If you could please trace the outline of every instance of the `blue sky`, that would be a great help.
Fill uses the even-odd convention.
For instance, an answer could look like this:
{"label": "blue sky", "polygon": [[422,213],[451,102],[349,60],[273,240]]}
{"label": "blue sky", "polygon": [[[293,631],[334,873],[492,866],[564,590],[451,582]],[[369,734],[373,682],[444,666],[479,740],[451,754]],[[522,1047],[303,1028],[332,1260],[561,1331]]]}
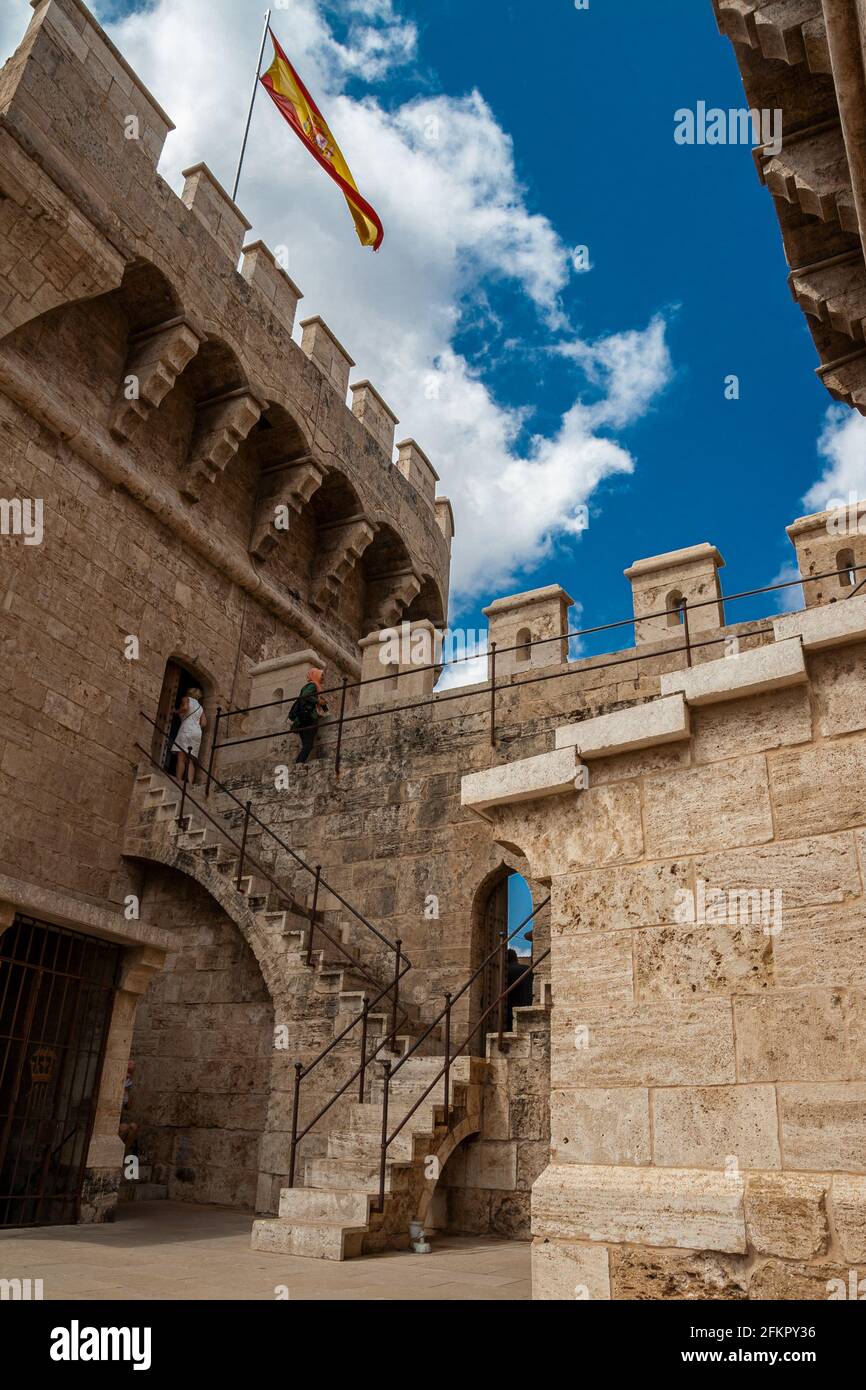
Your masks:
{"label": "blue sky", "polygon": [[[722,579],[729,592],[770,583],[793,558],[784,525],[821,504],[819,480],[857,482],[864,452],[859,417],[828,417],[829,398],[814,375],[816,356],[801,313],[790,298],[778,225],[747,147],[676,145],[673,113],[702,101],[725,108],[745,105],[732,47],[716,30],[710,0],[591,0],[587,11],[566,0],[529,5],[499,0],[287,0],[273,12],[274,29],[323,107],[363,190],[383,215],[387,239],[378,257],[359,247],[341,199],[263,98],[258,104],[239,202],[269,245],[286,244],[290,271],[306,294],[298,318],[321,312],[359,363],[352,379],[370,376],[402,417],[397,437],[415,434],[441,473],[458,515],[452,624],[481,628],[481,607],[499,594],[559,581],[578,602],[586,626],[627,616],[631,599],[622,571],[633,559],[705,540],[718,544],[728,564]],[[180,169],[202,157],[230,184],[264,9],[258,0],[153,0],[149,5],[94,4],[116,41],[178,124],[160,167],[176,188]],[[8,0],[0,40],[15,40],[30,14],[26,0]],[[592,270],[572,273],[571,251],[587,244]],[[589,507],[590,527],[579,535],[570,519],[582,503]],[[727,375],[739,376],[740,400],[724,399]],[[732,618],[768,609],[764,601],[731,609]],[[429,400],[431,377],[442,393]]]}

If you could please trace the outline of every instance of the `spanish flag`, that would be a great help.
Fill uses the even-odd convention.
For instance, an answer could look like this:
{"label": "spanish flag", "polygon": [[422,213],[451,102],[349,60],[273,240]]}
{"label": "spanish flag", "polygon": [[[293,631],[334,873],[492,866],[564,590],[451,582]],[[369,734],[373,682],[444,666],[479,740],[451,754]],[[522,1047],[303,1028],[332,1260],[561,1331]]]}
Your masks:
{"label": "spanish flag", "polygon": [[325,120],[297,73],[285,55],[273,32],[269,30],[274,47],[274,58],[271,66],[260,80],[285,119],[308,150],[338,185],[346,198],[361,243],[378,251],[384,235],[381,221],[374,209],[361,195],[343,155]]}

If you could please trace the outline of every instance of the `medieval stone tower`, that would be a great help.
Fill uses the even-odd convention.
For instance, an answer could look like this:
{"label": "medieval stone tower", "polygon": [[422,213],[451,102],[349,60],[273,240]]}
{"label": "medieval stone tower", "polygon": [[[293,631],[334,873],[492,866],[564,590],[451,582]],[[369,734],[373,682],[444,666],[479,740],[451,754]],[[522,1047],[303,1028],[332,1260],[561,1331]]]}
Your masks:
{"label": "medieval stone tower", "polygon": [[[204,164],[189,169],[179,198],[155,170],[171,123],[79,0],[35,0],[31,28],[0,74],[0,488],[3,494],[0,735],[0,1225],[100,1222],[143,1194],[246,1209],[256,1249],[338,1260],[409,1245],[409,1225],[532,1240],[535,1298],[816,1298],[866,1256],[866,598],[859,589],[866,550],[856,521],[821,513],[789,528],[803,583],[803,610],[743,618],[717,546],[703,542],[630,564],[631,605],[604,655],[569,660],[569,597],[559,585],[495,599],[487,610],[492,651],[487,682],[434,695],[454,524],[432,463],[411,437],[395,444],[396,417],[319,316],[294,324],[301,293]],[[819,7],[790,0],[798,25],[761,24],[769,5],[718,2],[746,69],[795,67],[826,104],[836,89]],[[834,306],[838,265],[856,269],[857,238],[804,199],[794,220],[811,250],[830,225],[827,265],[797,292],[808,314],[863,331]],[[314,759],[298,768],[285,717],[310,665],[324,667],[330,708]],[[172,775],[172,711],[197,686],[209,721],[193,785]],[[534,904],[517,994],[506,955],[508,880],[523,876]],[[827,385],[861,403],[836,337]],[[137,1126],[141,1172],[126,1171],[120,1120]],[[395,656],[381,640],[397,628],[405,641]]]}

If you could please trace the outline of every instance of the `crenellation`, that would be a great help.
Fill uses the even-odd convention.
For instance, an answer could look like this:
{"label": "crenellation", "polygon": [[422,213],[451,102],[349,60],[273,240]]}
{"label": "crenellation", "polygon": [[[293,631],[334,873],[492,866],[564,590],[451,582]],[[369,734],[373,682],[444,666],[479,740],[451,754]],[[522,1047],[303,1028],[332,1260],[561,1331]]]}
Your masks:
{"label": "crenellation", "polygon": [[396,426],[399,422],[397,417],[369,381],[354,383],[350,388],[352,396],[352,412],[361,421],[374,437],[389,460],[393,452]]}

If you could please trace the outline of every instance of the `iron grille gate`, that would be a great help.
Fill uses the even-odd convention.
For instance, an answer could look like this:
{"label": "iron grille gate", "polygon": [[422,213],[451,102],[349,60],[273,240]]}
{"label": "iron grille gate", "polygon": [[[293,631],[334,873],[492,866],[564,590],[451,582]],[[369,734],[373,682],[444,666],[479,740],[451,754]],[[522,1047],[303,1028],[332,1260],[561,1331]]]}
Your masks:
{"label": "iron grille gate", "polygon": [[122,952],[120,946],[17,914],[12,925],[0,937],[0,1227],[69,1223],[78,1219],[86,1158],[92,1128],[105,1045]]}

